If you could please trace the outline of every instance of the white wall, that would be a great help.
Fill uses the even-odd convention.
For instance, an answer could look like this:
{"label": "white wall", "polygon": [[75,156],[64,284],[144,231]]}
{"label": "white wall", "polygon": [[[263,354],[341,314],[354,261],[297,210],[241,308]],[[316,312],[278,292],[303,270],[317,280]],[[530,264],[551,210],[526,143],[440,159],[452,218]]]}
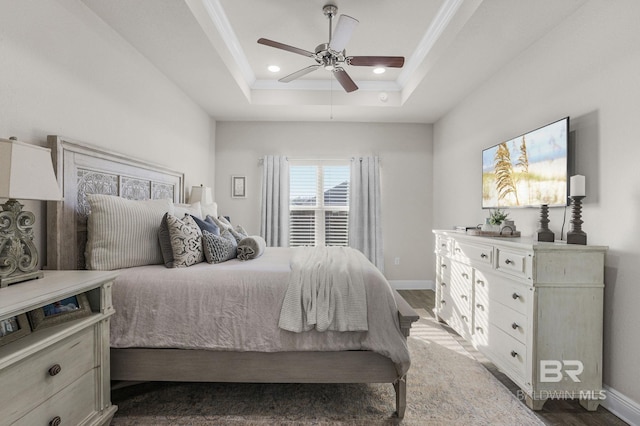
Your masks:
{"label": "white wall", "polygon": [[[640,35],[636,25],[640,20],[640,2],[631,0],[611,2],[595,0],[588,3],[567,20],[533,45],[434,125],[434,225],[444,229],[458,223],[473,224],[482,222],[487,213],[480,208],[481,150],[560,118],[569,115],[577,144],[576,172],[587,177],[587,194],[583,207],[583,228],[590,244],[609,245],[605,275],[604,382],[636,402],[640,402],[640,369],[636,366],[640,347],[640,332],[638,315],[640,260],[640,190],[638,120],[640,114]],[[523,233],[530,234],[537,229],[538,210],[511,210],[511,215]],[[558,233],[562,223],[563,209],[552,209],[550,228]]]}
{"label": "white wall", "polygon": [[[262,168],[259,164],[259,159],[268,154],[286,155],[291,159],[328,159],[349,158],[360,155],[379,155],[381,163],[381,184],[383,239],[385,258],[385,275],[392,280],[424,280],[433,279],[433,265],[424,258],[432,251],[431,226],[432,126],[421,124],[324,123],[218,122],[216,137],[216,196],[220,214],[229,215],[234,223],[243,225],[250,233],[259,233],[260,213],[260,190]],[[230,197],[231,175],[247,175],[247,199],[234,199]],[[394,265],[394,257],[400,257],[400,265]]]}
{"label": "white wall", "polygon": [[[215,127],[208,115],[79,1],[72,0],[0,1],[0,137],[16,136],[20,140],[44,146],[47,134],[58,134],[72,139],[89,143],[186,172],[186,185],[213,180],[213,142]],[[43,259],[44,255],[45,212],[44,203],[27,201],[26,206],[35,213],[38,226],[34,235]]]}

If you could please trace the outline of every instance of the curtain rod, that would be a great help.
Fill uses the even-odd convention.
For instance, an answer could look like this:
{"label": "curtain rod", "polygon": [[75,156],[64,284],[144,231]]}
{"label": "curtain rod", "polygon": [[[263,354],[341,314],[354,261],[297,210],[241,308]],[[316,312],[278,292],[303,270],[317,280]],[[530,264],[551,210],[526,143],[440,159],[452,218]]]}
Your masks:
{"label": "curtain rod", "polygon": [[[309,161],[309,162],[313,161],[317,162],[318,161],[351,161],[357,158],[363,159],[361,158],[364,156],[351,156],[347,158],[298,158],[284,157],[289,161]],[[261,164],[264,162],[264,158],[258,158],[259,164]],[[380,159],[379,155],[377,157]]]}

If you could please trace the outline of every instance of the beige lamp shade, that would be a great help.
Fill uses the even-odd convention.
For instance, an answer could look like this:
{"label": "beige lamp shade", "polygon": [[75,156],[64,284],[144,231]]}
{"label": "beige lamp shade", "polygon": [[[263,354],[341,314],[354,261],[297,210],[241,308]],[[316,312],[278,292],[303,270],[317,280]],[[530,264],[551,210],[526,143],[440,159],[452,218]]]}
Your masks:
{"label": "beige lamp shade", "polygon": [[213,199],[211,187],[205,187],[201,185],[199,186],[193,186],[191,190],[190,199],[190,203],[192,204],[199,201],[202,205],[211,205],[214,201]]}
{"label": "beige lamp shade", "polygon": [[38,200],[61,200],[62,196],[53,168],[50,149],[14,140],[0,139],[0,198]]}

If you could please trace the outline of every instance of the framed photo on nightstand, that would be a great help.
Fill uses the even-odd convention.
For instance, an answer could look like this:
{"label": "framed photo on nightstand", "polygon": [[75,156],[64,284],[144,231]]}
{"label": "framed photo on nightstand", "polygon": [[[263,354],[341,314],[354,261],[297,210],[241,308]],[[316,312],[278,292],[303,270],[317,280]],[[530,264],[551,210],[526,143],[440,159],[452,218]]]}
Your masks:
{"label": "framed photo on nightstand", "polygon": [[29,312],[28,315],[33,331],[43,328],[63,323],[67,321],[84,317],[90,315],[91,309],[86,295],[83,293],[77,295],[68,297]]}
{"label": "framed photo on nightstand", "polygon": [[31,329],[26,314],[22,314],[1,320],[0,321],[0,347],[14,341],[31,333]]}

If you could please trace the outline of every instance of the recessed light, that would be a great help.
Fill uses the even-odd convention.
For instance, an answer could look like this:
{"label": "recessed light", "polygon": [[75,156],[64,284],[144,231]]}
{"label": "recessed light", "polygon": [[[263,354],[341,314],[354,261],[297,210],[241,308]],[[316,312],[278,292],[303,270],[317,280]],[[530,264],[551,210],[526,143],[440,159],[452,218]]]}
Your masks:
{"label": "recessed light", "polygon": [[280,71],[280,67],[276,65],[270,65],[269,67],[268,65],[268,70],[271,72],[275,73]]}
{"label": "recessed light", "polygon": [[373,71],[375,74],[381,74],[385,72],[386,70],[386,69],[382,67],[377,67],[379,68],[374,68]]}

